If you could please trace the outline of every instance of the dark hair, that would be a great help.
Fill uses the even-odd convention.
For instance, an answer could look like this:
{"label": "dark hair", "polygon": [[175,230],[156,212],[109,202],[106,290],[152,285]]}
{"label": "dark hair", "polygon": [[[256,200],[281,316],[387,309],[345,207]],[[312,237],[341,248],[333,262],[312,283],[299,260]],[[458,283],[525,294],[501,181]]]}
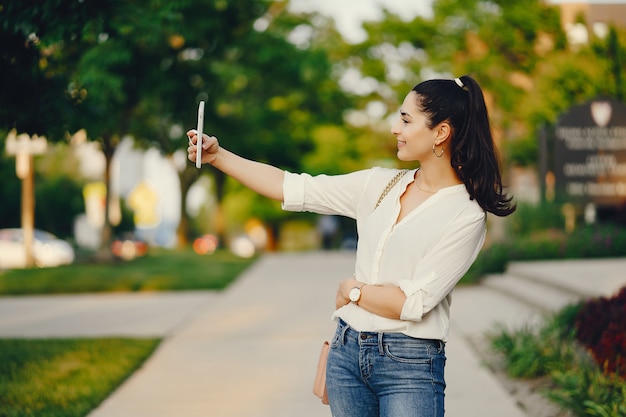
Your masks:
{"label": "dark hair", "polygon": [[451,157],[451,165],[465,185],[471,199],[475,199],[484,210],[499,216],[506,216],[515,211],[516,207],[512,202],[512,198],[506,196],[503,191],[499,160],[492,135],[486,106],[481,88],[475,80],[467,75],[457,78],[460,81],[439,79],[423,81],[412,89],[417,95],[417,106],[427,117],[427,127],[433,128],[446,120],[452,128],[450,149]]}

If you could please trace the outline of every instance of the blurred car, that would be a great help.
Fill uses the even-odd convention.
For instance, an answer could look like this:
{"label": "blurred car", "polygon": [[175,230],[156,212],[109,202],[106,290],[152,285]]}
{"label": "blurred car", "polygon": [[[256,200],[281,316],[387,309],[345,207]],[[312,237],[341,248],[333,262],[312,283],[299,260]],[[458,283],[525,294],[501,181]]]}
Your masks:
{"label": "blurred car", "polygon": [[[33,253],[35,265],[39,267],[52,267],[66,264],[70,264],[74,261],[75,255],[74,250],[70,244],[50,233],[41,230],[35,229],[33,239]],[[26,266],[26,257],[23,232],[22,228],[10,228],[6,229],[0,229],[0,269],[23,268]]]}
{"label": "blurred car", "polygon": [[114,255],[125,260],[131,260],[137,257],[144,256],[148,250],[148,246],[146,242],[138,238],[132,234],[126,234],[117,238],[112,242],[111,249]]}
{"label": "blurred car", "polygon": [[213,254],[216,250],[218,246],[218,239],[216,235],[210,234],[206,234],[195,239],[193,243],[193,248],[194,252],[200,255],[209,255]]}

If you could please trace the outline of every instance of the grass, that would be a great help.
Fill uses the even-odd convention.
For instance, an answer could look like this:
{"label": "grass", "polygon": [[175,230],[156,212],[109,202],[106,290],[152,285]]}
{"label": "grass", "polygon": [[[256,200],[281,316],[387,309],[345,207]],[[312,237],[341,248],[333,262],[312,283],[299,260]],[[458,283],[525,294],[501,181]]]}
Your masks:
{"label": "grass", "polygon": [[222,289],[226,287],[254,261],[240,258],[226,251],[218,251],[212,255],[201,256],[194,253],[191,248],[176,250],[152,249],[146,256],[129,261],[117,261],[110,263],[81,263],[53,268],[8,270],[0,274],[0,294],[7,295],[48,294],[98,292],[119,292]]}
{"label": "grass", "polygon": [[[0,339],[0,417],[83,417],[97,406],[150,356],[158,344],[160,339],[103,338],[82,339]],[[0,273],[0,295],[12,295],[99,292],[121,292],[174,290],[223,289],[236,279],[255,260],[239,258],[226,251],[219,251],[209,256],[199,256],[188,248],[181,250],[152,249],[148,255],[128,262],[120,261],[109,263],[80,263],[56,268],[8,270]]]}
{"label": "grass", "polygon": [[149,357],[159,343],[159,339],[137,339],[106,338],[102,339],[0,339],[0,417],[82,417],[86,415],[100,403]]}

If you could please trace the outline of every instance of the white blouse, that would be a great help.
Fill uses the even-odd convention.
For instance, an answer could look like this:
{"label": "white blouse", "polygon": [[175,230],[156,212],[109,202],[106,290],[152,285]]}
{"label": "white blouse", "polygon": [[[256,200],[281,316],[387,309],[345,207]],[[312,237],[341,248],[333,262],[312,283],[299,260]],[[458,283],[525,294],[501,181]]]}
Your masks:
{"label": "white blouse", "polygon": [[371,313],[351,302],[334,312],[333,318],[341,318],[358,331],[383,332],[398,332],[417,338],[447,340],[452,290],[475,260],[484,242],[486,231],[486,214],[475,200],[471,200],[464,184],[443,188],[427,199],[396,224],[400,209],[400,197],[414,180],[416,170],[407,172],[391,190],[378,207],[374,209],[382,191],[399,170],[393,169],[374,168],[342,175],[333,176],[285,173],[283,210],[292,211],[307,211],[323,214],[341,215],[356,219],[358,238],[355,268],[355,278],[367,284],[394,285],[402,289],[407,297],[399,320],[386,318]]}

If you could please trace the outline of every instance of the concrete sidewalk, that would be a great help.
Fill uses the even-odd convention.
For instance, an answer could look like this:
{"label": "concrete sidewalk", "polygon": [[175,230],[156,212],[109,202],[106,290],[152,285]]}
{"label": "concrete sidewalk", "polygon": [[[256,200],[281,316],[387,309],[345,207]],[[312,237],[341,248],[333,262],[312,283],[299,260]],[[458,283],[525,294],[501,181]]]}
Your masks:
{"label": "concrete sidewalk", "polygon": [[[299,417],[330,416],[329,409],[310,393],[321,342],[333,336],[334,324],[331,319],[337,282],[353,275],[354,252],[271,253],[266,255],[222,293],[204,292],[34,297],[0,297],[0,337],[131,336],[163,336],[164,340],[152,357],[88,417],[206,417]],[[446,370],[446,415],[454,417],[536,417],[524,413],[498,379],[481,361],[473,342],[497,323],[513,327],[539,319],[540,313],[528,303],[507,296],[484,285],[457,288],[453,296],[451,334],[446,348],[448,359]],[[570,274],[577,283],[575,288],[585,288],[581,281],[595,280],[594,289],[603,288],[604,295],[609,295],[626,283],[626,259],[601,261],[576,261],[528,264],[530,274],[544,274],[558,281],[564,273]],[[600,269],[605,280],[593,274]]]}
{"label": "concrete sidewalk", "polygon": [[158,417],[162,416],[207,417],[299,417],[330,416],[329,410],[311,392],[317,358],[323,341],[333,334],[334,324],[330,319],[333,309],[337,281],[353,275],[353,253],[307,253],[266,255],[214,302],[205,304],[175,335],[166,339],[144,367],[132,376],[123,386],[92,413],[89,417]]}

